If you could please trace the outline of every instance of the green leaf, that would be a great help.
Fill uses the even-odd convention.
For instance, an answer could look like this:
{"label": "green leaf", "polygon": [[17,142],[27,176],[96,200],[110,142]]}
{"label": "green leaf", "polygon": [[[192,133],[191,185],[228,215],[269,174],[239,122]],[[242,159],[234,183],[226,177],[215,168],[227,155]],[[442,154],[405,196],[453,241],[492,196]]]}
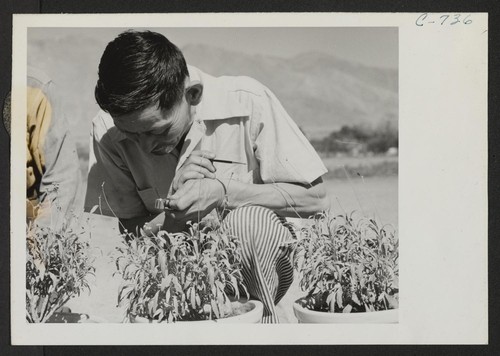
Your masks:
{"label": "green leaf", "polygon": [[350,313],[352,309],[352,307],[349,303],[348,305],[346,305],[342,312],[345,313]]}
{"label": "green leaf", "polygon": [[161,309],[157,309],[154,314],[153,317],[153,319],[157,317],[158,315],[158,320],[162,321],[161,320],[161,316],[160,316],[163,312],[163,310]]}
{"label": "green leaf", "polygon": [[158,290],[152,300],[152,304],[153,310],[157,310],[159,294],[161,292]]}
{"label": "green leaf", "polygon": [[399,308],[399,304],[398,299],[393,296],[386,294],[386,298],[388,302],[388,304],[390,309],[397,309]]}
{"label": "green leaf", "polygon": [[94,205],[90,211],[89,210],[89,214],[93,214],[99,207],[99,205]]}
{"label": "green leaf", "polygon": [[394,279],[391,284],[392,287],[396,289],[399,289],[399,279],[397,275],[396,276],[395,274]]}
{"label": "green leaf", "polygon": [[334,299],[335,293],[329,293],[326,300],[327,305],[331,306],[330,307],[331,312],[332,311],[334,310],[332,302]]}
{"label": "green leaf", "polygon": [[166,253],[164,250],[160,250],[158,253],[158,263],[160,267],[163,277],[167,276],[168,274],[168,270],[166,257]]}
{"label": "green leaf", "polygon": [[[223,290],[219,289],[218,288],[217,297],[217,301],[219,306],[225,305],[224,304],[224,294]],[[222,314],[222,311],[221,312]]]}
{"label": "green leaf", "polygon": [[172,281],[177,292],[182,293],[183,290],[176,276],[172,276]]}
{"label": "green leaf", "polygon": [[239,299],[239,292],[238,283],[236,277],[234,275],[230,275],[230,280],[232,287],[233,287],[236,299]]}
{"label": "green leaf", "polygon": [[351,300],[352,298],[352,301],[358,305],[361,305],[361,303],[356,293],[352,293]]}
{"label": "green leaf", "polygon": [[117,303],[119,306],[122,302],[124,300],[128,299],[128,298],[133,290],[134,290],[134,286],[132,285],[127,285],[119,290],[117,301]]}
{"label": "green leaf", "polygon": [[193,287],[192,287],[189,289],[190,293],[190,300],[192,308],[196,308],[197,305],[196,302],[195,288]]}
{"label": "green leaf", "polygon": [[220,313],[216,302],[213,299],[209,302],[211,302],[212,311],[213,311],[216,317],[216,318],[220,318]]}
{"label": "green leaf", "polygon": [[336,302],[339,307],[339,308],[343,308],[342,290],[342,287],[341,287],[337,290],[336,295]]}
{"label": "green leaf", "polygon": [[179,307],[177,297],[174,296],[173,301],[173,305],[176,315],[179,314]]}
{"label": "green leaf", "polygon": [[212,266],[209,266],[207,271],[208,275],[208,278],[211,289],[215,287],[215,283],[214,270]]}
{"label": "green leaf", "polygon": [[216,279],[215,284],[221,291],[223,291],[225,287],[223,283],[219,280],[217,280]]}
{"label": "green leaf", "polygon": [[148,304],[147,302],[148,318],[149,319],[150,319],[154,313],[153,304],[154,303],[149,302]]}
{"label": "green leaf", "polygon": [[166,276],[161,279],[160,288],[161,291],[165,290],[165,288],[169,287],[171,279],[171,276]]}

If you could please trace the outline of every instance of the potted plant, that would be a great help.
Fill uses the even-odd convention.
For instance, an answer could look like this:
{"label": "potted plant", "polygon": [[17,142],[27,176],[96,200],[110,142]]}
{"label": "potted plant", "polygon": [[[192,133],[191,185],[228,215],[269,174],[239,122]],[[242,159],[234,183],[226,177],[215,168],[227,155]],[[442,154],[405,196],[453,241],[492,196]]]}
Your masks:
{"label": "potted plant", "polygon": [[27,223],[26,256],[26,321],[33,323],[56,322],[80,322],[89,317],[84,314],[71,314],[68,308],[62,308],[70,299],[78,295],[84,290],[90,291],[88,277],[94,274],[93,259],[88,241],[84,237],[86,231],[76,232],[70,228],[56,229],[49,226],[39,226],[35,220]]}
{"label": "potted plant", "polygon": [[398,263],[398,241],[395,229],[390,225],[380,225],[375,220],[362,217],[355,217],[354,213],[334,216],[329,212],[314,215],[310,224],[299,231],[297,240],[292,242],[294,266],[299,271],[300,288],[308,294],[294,303],[294,312],[299,321],[305,323],[394,323],[398,321],[397,313],[399,293],[398,278],[399,274]]}
{"label": "potted plant", "polygon": [[[215,218],[208,217],[199,223],[189,223],[188,232],[172,233],[161,231],[156,234],[148,233],[148,229],[139,231],[136,235],[126,232],[128,242],[124,242],[117,250],[116,262],[117,272],[123,280],[118,293],[118,304],[125,307],[125,321],[154,323],[167,322],[212,320],[228,322],[261,322],[263,307],[259,301],[239,302],[241,292],[248,298],[248,292],[242,282],[239,240],[225,232]],[[229,289],[235,294],[233,299],[228,294]]]}

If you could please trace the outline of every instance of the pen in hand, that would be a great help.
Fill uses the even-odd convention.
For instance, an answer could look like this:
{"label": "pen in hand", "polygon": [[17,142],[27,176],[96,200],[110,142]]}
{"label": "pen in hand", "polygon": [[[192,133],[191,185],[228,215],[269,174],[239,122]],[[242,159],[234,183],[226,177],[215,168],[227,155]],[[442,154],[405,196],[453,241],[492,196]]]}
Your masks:
{"label": "pen in hand", "polygon": [[245,165],[245,163],[233,161],[228,160],[224,160],[215,158],[214,159],[210,159],[210,161],[215,162],[223,163],[234,164],[238,164]]}

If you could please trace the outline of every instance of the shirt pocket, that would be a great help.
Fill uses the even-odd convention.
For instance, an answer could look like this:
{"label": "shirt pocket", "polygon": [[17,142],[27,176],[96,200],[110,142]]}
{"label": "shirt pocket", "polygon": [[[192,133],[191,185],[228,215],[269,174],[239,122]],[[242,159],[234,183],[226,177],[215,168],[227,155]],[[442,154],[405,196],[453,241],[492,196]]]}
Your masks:
{"label": "shirt pocket", "polygon": [[155,206],[156,199],[160,198],[157,189],[153,188],[145,188],[147,189],[140,190],[138,189],[137,191],[142,201],[146,208],[150,213],[157,214],[162,212],[164,210],[158,209],[156,209]]}

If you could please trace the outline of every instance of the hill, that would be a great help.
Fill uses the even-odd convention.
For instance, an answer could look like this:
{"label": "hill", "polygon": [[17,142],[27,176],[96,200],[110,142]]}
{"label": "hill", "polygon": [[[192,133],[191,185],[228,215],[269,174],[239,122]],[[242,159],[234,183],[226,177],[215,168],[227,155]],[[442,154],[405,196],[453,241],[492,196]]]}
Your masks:
{"label": "hill", "polygon": [[213,75],[246,75],[255,78],[270,88],[277,96],[292,117],[305,132],[309,138],[319,138],[344,125],[360,125],[379,126],[387,122],[396,127],[398,126],[398,72],[392,69],[370,67],[347,61],[322,53],[304,53],[290,59],[259,55],[249,55],[225,50],[205,45],[190,45],[182,48],[188,62]]}

